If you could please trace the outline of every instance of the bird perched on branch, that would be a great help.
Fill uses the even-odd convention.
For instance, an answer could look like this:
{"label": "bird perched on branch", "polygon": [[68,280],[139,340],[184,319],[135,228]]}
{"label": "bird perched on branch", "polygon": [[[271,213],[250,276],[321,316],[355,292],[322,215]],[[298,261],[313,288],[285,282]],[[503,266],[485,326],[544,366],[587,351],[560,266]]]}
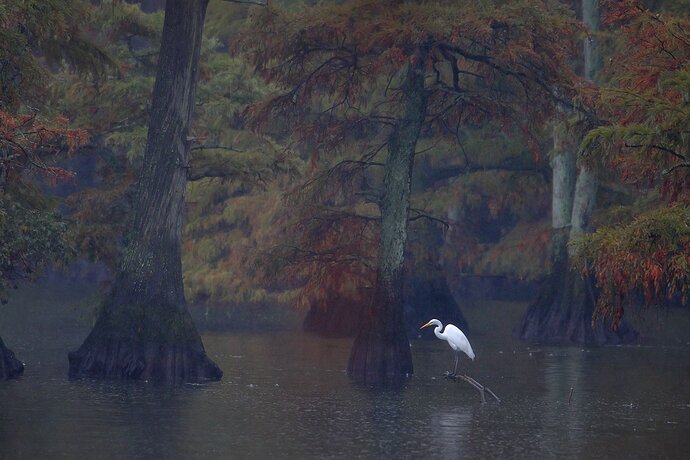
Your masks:
{"label": "bird perched on branch", "polygon": [[464,352],[470,359],[474,360],[475,355],[467,338],[461,330],[452,324],[446,325],[445,329],[442,333],[443,325],[438,319],[433,319],[420,327],[420,330],[429,326],[435,325],[434,333],[439,339],[446,340],[455,353],[455,364],[453,373],[450,375],[455,376],[457,372],[458,361],[460,352]]}

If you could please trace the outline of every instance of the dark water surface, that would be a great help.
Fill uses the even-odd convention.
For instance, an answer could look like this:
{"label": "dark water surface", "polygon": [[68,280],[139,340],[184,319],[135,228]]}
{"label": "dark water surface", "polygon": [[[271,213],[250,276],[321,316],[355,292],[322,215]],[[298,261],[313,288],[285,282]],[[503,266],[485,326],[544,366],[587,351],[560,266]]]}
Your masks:
{"label": "dark water surface", "polygon": [[523,305],[507,303],[475,303],[465,308],[474,329],[468,334],[477,355],[476,362],[461,361],[466,372],[495,391],[504,401],[480,405],[478,393],[466,384],[450,382],[439,375],[452,365],[452,355],[444,342],[412,340],[415,375],[399,389],[371,389],[352,383],[344,373],[351,340],[327,340],[294,332],[262,333],[217,333],[204,335],[207,351],[226,373],[221,383],[172,387],[68,380],[66,353],[78,347],[88,330],[74,306],[80,296],[70,287],[26,288],[0,311],[0,335],[27,365],[23,379],[0,383],[0,459],[79,458],[556,458],[690,458],[690,343],[677,341],[666,345],[586,349],[530,347],[510,339],[510,328]]}

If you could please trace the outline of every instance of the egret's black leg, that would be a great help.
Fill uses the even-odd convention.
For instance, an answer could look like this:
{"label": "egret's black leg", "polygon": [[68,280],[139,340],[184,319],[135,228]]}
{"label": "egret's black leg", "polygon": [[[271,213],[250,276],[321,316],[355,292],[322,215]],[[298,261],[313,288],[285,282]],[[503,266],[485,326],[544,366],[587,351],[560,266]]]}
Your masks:
{"label": "egret's black leg", "polygon": [[458,358],[458,354],[456,352],[455,357],[455,364],[454,368],[453,375],[457,375]]}

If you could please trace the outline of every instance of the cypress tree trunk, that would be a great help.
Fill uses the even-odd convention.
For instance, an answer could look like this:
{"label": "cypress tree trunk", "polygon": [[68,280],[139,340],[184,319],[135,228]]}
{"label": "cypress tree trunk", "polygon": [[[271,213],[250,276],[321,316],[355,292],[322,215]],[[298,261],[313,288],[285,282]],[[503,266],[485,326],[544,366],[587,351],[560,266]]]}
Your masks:
{"label": "cypress tree trunk", "polygon": [[[598,182],[595,174],[586,166],[581,166],[573,187],[576,169],[574,152],[566,147],[553,161],[552,224],[553,265],[551,274],[545,281],[535,301],[529,308],[515,334],[525,341],[555,344],[588,344],[595,345],[629,343],[637,341],[637,334],[622,323],[616,332],[603,322],[591,323],[596,300],[596,294],[592,280],[570,269],[567,242],[589,230],[589,223],[595,205]],[[584,44],[585,66],[585,77],[592,81],[601,64],[596,40],[586,38]],[[599,29],[599,17],[598,0],[582,0],[583,20],[592,32]],[[555,133],[554,138],[556,150],[561,146]]]}
{"label": "cypress tree trunk", "polygon": [[575,148],[564,140],[562,134],[554,130],[554,146],[555,154],[551,162],[552,168],[552,257],[553,265],[562,268],[563,263],[567,261],[567,245],[569,236],[577,171]]}
{"label": "cypress tree trunk", "polygon": [[[551,344],[582,344],[595,345],[629,343],[636,341],[638,335],[623,323],[616,332],[603,322],[592,323],[592,317],[596,300],[596,293],[591,279],[582,277],[579,273],[570,269],[567,241],[587,230],[589,219],[593,210],[597,185],[596,177],[589,171],[583,168],[577,178],[574,193],[572,189],[572,181],[562,174],[563,163],[555,160],[553,164],[554,189],[552,197],[553,255],[552,273],[544,282],[536,299],[529,308],[515,334],[524,341]],[[569,207],[573,209],[568,220],[572,225],[562,226],[564,216]],[[570,200],[558,191],[571,188]],[[574,177],[575,165],[573,160],[570,178]]]}
{"label": "cypress tree trunk", "polygon": [[407,224],[410,201],[411,180],[416,144],[426,112],[426,97],[424,85],[423,58],[418,52],[415,60],[409,64],[401,91],[403,100],[403,117],[389,138],[388,155],[385,166],[384,181],[384,194],[381,204],[381,228],[377,275],[372,302],[365,308],[349,359],[348,374],[362,381],[375,383],[402,377],[413,372],[413,368],[409,341],[405,330],[403,289],[404,271],[404,253],[407,236]]}
{"label": "cypress tree trunk", "polygon": [[138,195],[126,245],[115,281],[93,330],[78,351],[69,354],[70,376],[187,381],[219,379],[223,373],[206,355],[201,339],[187,309],[183,289],[181,262],[181,241],[189,146],[190,119],[193,114],[200,47],[205,14],[208,0],[167,0],[164,25],[143,168],[138,186]]}
{"label": "cypress tree trunk", "polygon": [[17,359],[12,351],[6,348],[1,338],[0,339],[0,381],[15,378],[21,375],[24,370],[24,366],[22,362]]}
{"label": "cypress tree trunk", "polygon": [[540,291],[536,299],[529,307],[520,325],[515,332],[520,339],[532,342],[550,342],[553,335],[560,336],[560,324],[562,313],[557,298],[563,286],[563,277],[569,271],[567,245],[569,239],[575,186],[577,174],[575,148],[565,141],[565,137],[557,127],[553,130],[554,150],[554,155],[551,161],[552,171],[552,271],[541,286]]}

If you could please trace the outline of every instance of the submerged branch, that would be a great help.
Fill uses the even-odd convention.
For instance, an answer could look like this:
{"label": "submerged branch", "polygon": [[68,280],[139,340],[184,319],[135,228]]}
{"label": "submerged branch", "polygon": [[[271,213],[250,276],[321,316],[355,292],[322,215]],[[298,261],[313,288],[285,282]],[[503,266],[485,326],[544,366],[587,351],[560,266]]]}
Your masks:
{"label": "submerged branch", "polygon": [[445,377],[454,381],[460,379],[466,382],[472,386],[479,391],[481,398],[482,405],[486,403],[485,391],[487,392],[499,403],[501,402],[500,398],[491,390],[487,387],[481,384],[471,377],[467,375],[463,375],[451,374],[449,371],[444,374]]}

